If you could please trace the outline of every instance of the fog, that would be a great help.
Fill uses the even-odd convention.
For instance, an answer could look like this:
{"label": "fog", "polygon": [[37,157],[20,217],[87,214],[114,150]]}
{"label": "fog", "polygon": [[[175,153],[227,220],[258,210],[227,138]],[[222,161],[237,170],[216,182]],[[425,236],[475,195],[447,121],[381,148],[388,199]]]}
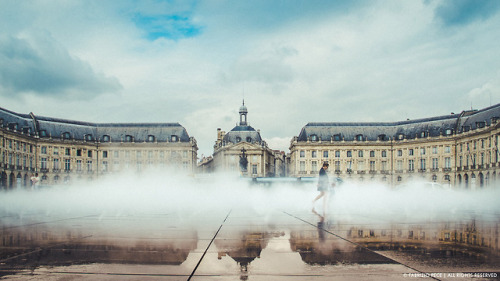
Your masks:
{"label": "fog", "polygon": [[[0,192],[0,213],[22,217],[35,215],[56,216],[116,216],[173,214],[186,221],[209,217],[220,219],[231,210],[240,210],[267,219],[277,212],[298,213],[310,212],[313,207],[312,201],[318,193],[315,181],[300,183],[292,179],[263,184],[246,179],[228,175],[192,176],[179,175],[173,172],[152,171],[139,175],[132,173],[115,174],[92,182],[83,182],[51,187],[44,187],[37,190],[17,189]],[[500,205],[497,201],[500,196],[500,188],[492,186],[483,189],[471,190],[436,187],[430,187],[420,182],[408,183],[404,187],[392,188],[381,183],[369,182],[346,182],[334,188],[326,200],[319,200],[313,205],[319,213],[340,219],[351,219],[365,216],[369,220],[395,221],[450,220],[468,219],[472,216],[487,219],[497,219],[500,212]]]}

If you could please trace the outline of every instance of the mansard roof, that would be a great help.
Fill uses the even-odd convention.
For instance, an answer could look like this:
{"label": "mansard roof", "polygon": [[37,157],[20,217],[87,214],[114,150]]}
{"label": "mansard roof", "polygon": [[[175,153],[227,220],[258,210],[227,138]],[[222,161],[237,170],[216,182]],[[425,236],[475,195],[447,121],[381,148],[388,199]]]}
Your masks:
{"label": "mansard roof", "polygon": [[259,143],[259,145],[262,141],[260,134],[260,133],[250,126],[241,125],[237,125],[230,131],[224,136],[223,141],[227,143],[229,142],[232,143],[237,143],[243,141],[245,141],[251,143]]}
{"label": "mansard roof", "polygon": [[374,141],[378,140],[401,139],[412,139],[424,137],[435,137],[452,133],[461,132],[491,125],[492,120],[500,118],[500,104],[477,111],[465,111],[459,114],[455,114],[426,118],[394,122],[327,122],[319,123],[315,122],[306,124],[302,129],[297,139],[299,141],[306,141],[312,137],[327,141],[334,140],[343,140],[347,141],[360,140]]}
{"label": "mansard roof", "polygon": [[185,128],[178,123],[94,123],[40,116],[20,114],[1,108],[0,109],[0,121],[2,121],[4,127],[10,124],[17,124],[17,130],[27,127],[42,138],[45,137],[59,138],[64,134],[69,134],[69,139],[82,140],[103,141],[104,136],[109,137],[109,140],[114,142],[125,141],[128,135],[133,141],[138,142],[149,141],[151,135],[155,141],[161,142],[170,141],[172,136],[177,136],[177,141],[184,142],[189,142],[190,138]]}

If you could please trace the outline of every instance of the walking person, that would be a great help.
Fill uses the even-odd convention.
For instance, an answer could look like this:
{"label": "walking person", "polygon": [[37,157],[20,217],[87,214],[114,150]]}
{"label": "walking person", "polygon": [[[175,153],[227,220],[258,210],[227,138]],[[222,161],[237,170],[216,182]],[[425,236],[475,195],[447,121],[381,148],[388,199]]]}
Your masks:
{"label": "walking person", "polygon": [[[320,168],[318,180],[317,189],[320,193],[313,201],[313,207],[314,205],[314,203],[318,200],[323,197],[323,207],[324,213],[326,210],[327,199],[327,195],[329,188],[329,181],[328,177],[327,172],[326,172],[329,166],[328,162],[324,162],[321,169]],[[332,182],[332,186],[334,185]],[[314,210],[314,206],[313,208],[313,212]]]}

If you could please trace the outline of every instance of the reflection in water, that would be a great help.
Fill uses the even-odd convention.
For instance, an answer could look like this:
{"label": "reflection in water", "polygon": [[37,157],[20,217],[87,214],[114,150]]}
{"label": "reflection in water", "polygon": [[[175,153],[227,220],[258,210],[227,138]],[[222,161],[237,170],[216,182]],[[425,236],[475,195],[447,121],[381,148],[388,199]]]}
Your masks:
{"label": "reflection in water", "polygon": [[189,253],[197,247],[198,239],[196,230],[170,230],[160,233],[154,229],[154,225],[137,222],[122,224],[107,222],[105,226],[99,224],[92,226],[93,221],[87,220],[83,226],[78,224],[36,224],[26,227],[10,226],[0,219],[3,228],[0,234],[1,249],[0,254],[0,269],[5,268],[36,268],[40,266],[61,266],[96,263],[178,265],[185,261]]}
{"label": "reflection in water", "polygon": [[358,264],[392,263],[396,260],[411,256],[411,260],[417,260],[422,264],[458,267],[465,264],[486,265],[497,265],[500,261],[500,252],[498,243],[499,233],[499,222],[478,221],[474,219],[468,221],[454,222],[428,222],[420,224],[405,224],[375,225],[339,223],[335,224],[331,221],[326,222],[325,217],[312,210],[318,218],[317,229],[306,229],[291,232],[290,243],[293,251],[299,252],[304,262],[318,265],[351,263]]}
{"label": "reflection in water", "polygon": [[230,237],[223,239],[216,239],[214,242],[218,249],[218,259],[220,259],[224,256],[229,256],[238,263],[240,270],[240,280],[247,280],[249,272],[248,271],[249,264],[256,258],[260,258],[260,255],[263,249],[265,249],[269,242],[270,238],[284,236],[284,232],[270,232],[252,231],[248,230],[243,232],[229,233]]}

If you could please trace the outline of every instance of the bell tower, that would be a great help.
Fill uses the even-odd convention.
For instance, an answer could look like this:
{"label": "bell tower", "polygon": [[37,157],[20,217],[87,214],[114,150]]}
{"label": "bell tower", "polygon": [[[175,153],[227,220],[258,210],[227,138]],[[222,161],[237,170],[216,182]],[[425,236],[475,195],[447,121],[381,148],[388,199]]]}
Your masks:
{"label": "bell tower", "polygon": [[244,99],[243,102],[243,103],[239,110],[240,118],[240,126],[247,126],[247,112],[248,114],[247,108],[244,103]]}

